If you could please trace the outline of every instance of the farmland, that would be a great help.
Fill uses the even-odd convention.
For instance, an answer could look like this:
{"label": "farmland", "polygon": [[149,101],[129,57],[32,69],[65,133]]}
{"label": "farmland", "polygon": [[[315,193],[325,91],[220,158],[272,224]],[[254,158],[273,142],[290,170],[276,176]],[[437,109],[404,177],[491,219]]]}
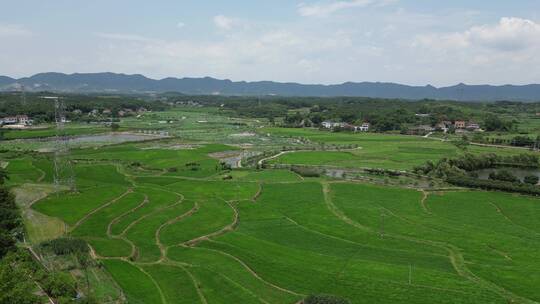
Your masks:
{"label": "farmland", "polygon": [[[397,183],[383,185],[359,179],[337,179],[325,175],[309,177],[275,165],[297,165],[354,169],[377,168],[408,171],[426,161],[462,155],[466,152],[452,143],[415,136],[368,133],[364,134],[332,133],[311,129],[293,129],[264,126],[264,122],[223,116],[214,110],[181,110],[151,113],[141,119],[127,118],[122,127],[130,130],[160,128],[172,135],[147,141],[74,147],[70,155],[76,178],[76,192],[52,186],[54,170],[50,153],[4,151],[2,161],[10,176],[8,184],[16,193],[26,226],[27,242],[32,245],[64,235],[84,240],[89,244],[91,255],[107,272],[100,277],[116,292],[109,291],[107,296],[117,295],[120,302],[142,303],[297,303],[310,294],[330,294],[359,303],[540,303],[540,262],[540,200],[531,196],[466,189],[444,184],[445,187],[401,186]],[[246,150],[270,154],[261,167],[227,168],[215,154]],[[511,155],[518,153],[511,149],[469,146],[467,152],[478,154],[489,152]],[[278,157],[276,150],[284,146],[291,147]],[[161,120],[174,121],[160,125]]]}

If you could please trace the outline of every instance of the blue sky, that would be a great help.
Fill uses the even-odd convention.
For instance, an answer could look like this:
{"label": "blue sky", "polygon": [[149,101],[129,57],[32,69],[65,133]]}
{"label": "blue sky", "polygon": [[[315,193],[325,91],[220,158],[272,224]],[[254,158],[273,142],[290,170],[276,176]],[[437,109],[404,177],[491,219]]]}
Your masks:
{"label": "blue sky", "polygon": [[371,81],[395,82],[418,85],[432,84],[437,86],[450,85],[462,82],[473,84],[540,83],[540,0],[492,1],[362,0],[242,1],[238,0],[190,1],[136,1],[130,0],[59,1],[17,0],[0,2],[0,74],[15,77],[28,76],[38,72],[55,71],[68,73],[106,71],[143,74],[153,78],[210,76],[235,80],[267,80],[312,83],[331,83]]}

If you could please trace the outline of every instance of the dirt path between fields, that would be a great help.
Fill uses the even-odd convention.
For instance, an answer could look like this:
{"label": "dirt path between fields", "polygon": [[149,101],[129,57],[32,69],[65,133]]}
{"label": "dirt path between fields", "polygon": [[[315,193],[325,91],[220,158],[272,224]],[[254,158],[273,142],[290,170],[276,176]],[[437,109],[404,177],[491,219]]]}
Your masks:
{"label": "dirt path between fields", "polygon": [[498,213],[507,221],[513,225],[521,228],[531,232],[536,235],[539,235],[540,237],[540,233],[527,227],[521,225],[517,223],[507,216],[499,206],[492,202],[489,202],[490,205],[496,209],[497,213]]}
{"label": "dirt path between fields", "polygon": [[112,232],[112,226],[118,222],[122,218],[127,215],[132,213],[139,209],[145,205],[149,202],[148,197],[147,195],[144,195],[144,198],[142,202],[137,206],[133,208],[126,212],[125,212],[111,220],[108,225],[107,230],[107,236],[111,238],[118,237],[118,235],[113,235]]}
{"label": "dirt path between fields", "polygon": [[164,223],[157,229],[155,233],[155,237],[156,245],[159,247],[161,255],[160,260],[159,258],[158,263],[163,262],[167,257],[167,251],[168,247],[162,244],[160,240],[160,236],[161,230],[165,227],[173,224],[183,219],[192,215],[199,210],[199,206],[198,203],[194,203],[194,206],[188,211]]}
{"label": "dirt path between fields", "polygon": [[263,183],[259,181],[258,184],[258,189],[254,196],[253,196],[251,200],[254,204],[256,202],[262,193],[263,189]]}
{"label": "dirt path between fields", "polygon": [[190,247],[194,246],[201,242],[201,241],[208,240],[213,237],[217,236],[233,231],[237,227],[239,218],[239,214],[237,209],[234,205],[234,204],[228,201],[224,200],[222,200],[226,203],[227,203],[234,213],[233,222],[227,225],[221,229],[212,233],[198,237],[194,239],[184,242],[183,245]]}
{"label": "dirt path between fields", "polygon": [[[235,256],[220,250],[213,249],[209,248],[204,248],[207,250],[213,251],[226,256],[233,259],[243,266],[248,272],[256,278],[269,286],[284,292],[297,296],[305,297],[307,295],[297,293],[293,291],[286,289],[269,282],[262,278],[253,270],[245,263],[240,259]],[[225,244],[220,242],[210,239],[207,241],[211,242]]]}
{"label": "dirt path between fields", "polygon": [[429,209],[426,203],[427,197],[428,199],[429,194],[428,192],[422,189],[419,191],[421,192],[423,196],[420,202],[422,208],[427,214],[432,215],[432,213]]}

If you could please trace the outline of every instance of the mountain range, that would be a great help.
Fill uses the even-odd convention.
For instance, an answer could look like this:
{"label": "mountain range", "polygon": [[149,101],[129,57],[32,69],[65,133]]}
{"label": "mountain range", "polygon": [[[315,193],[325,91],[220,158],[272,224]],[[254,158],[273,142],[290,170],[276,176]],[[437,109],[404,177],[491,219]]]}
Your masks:
{"label": "mountain range", "polygon": [[0,91],[18,90],[22,84],[27,91],[48,91],[82,93],[108,92],[113,93],[153,93],[176,92],[196,95],[200,94],[244,95],[313,96],[325,97],[336,96],[351,96],[381,98],[395,98],[416,100],[425,98],[432,99],[458,100],[469,101],[495,101],[499,100],[522,101],[540,101],[540,84],[495,86],[489,85],[472,85],[460,84],[453,86],[437,88],[431,85],[421,86],[411,86],[394,83],[374,82],[348,82],[340,84],[330,85],[290,83],[284,83],[269,81],[261,81],[253,82],[222,80],[209,77],[199,78],[166,78],[158,80],[149,78],[139,74],[131,75],[112,73],[80,73],[68,74],[52,73],[40,73],[32,76],[17,79],[5,76],[0,76]]}

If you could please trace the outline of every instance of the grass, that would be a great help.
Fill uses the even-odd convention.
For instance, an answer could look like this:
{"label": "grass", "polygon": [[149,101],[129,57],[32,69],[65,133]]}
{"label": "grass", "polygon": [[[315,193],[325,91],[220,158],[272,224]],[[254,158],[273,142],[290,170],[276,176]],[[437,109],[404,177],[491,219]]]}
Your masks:
{"label": "grass", "polygon": [[24,184],[13,189],[15,196],[16,202],[22,211],[22,216],[26,232],[26,240],[31,244],[38,244],[45,241],[57,238],[64,234],[66,229],[65,224],[57,218],[51,217],[31,209],[33,203],[52,193],[55,189],[51,185],[29,184]]}
{"label": "grass", "polygon": [[[241,286],[252,292],[252,297],[261,299],[270,303],[291,303],[299,297],[275,288],[261,280],[253,278],[253,275],[237,260],[220,252],[201,248],[194,248],[174,247],[169,252],[169,256],[172,260],[191,264],[194,268],[205,269],[207,272],[193,271],[204,286],[208,281],[208,274],[220,281],[225,282],[234,282],[232,288],[234,290],[242,289]],[[220,301],[228,300],[233,301],[233,299],[223,299]],[[242,301],[242,298],[236,300]],[[237,286],[233,286],[235,282]],[[224,293],[229,293],[225,290]],[[217,290],[224,290],[220,288]]]}
{"label": "grass", "polygon": [[160,287],[164,294],[165,300],[169,303],[188,304],[203,303],[196,290],[195,284],[187,272],[182,267],[165,265],[155,265],[151,266],[144,266],[143,269],[156,280],[157,283]]}
{"label": "grass", "polygon": [[158,248],[156,234],[162,225],[186,213],[193,208],[194,204],[193,202],[186,201],[179,204],[152,214],[138,222],[127,231],[126,236],[138,248],[136,260],[143,262],[150,262],[159,260],[161,256],[160,248]]}
{"label": "grass", "polygon": [[222,228],[233,222],[234,217],[234,213],[230,206],[224,201],[216,199],[210,199],[203,202],[198,202],[199,209],[191,216],[181,221],[172,224],[164,228],[161,232],[161,241],[166,245],[170,246],[179,244],[196,238],[205,235],[218,231]]}
{"label": "grass", "polygon": [[123,187],[113,186],[102,186],[98,187],[82,189],[79,193],[68,193],[56,196],[56,195],[51,196],[39,201],[34,205],[34,209],[46,215],[59,218],[68,224],[73,225],[84,217],[90,212],[125,193],[127,189]]}
{"label": "grass", "polygon": [[118,260],[104,260],[103,263],[108,271],[110,272],[115,280],[123,290],[127,299],[131,303],[139,304],[146,303],[162,303],[160,294],[155,284],[149,276],[137,267],[130,263]]}
{"label": "grass", "polygon": [[170,206],[176,203],[181,198],[174,193],[163,191],[163,190],[147,188],[142,188],[141,190],[145,195],[145,199],[144,204],[141,204],[140,207],[134,208],[131,212],[122,214],[111,226],[111,231],[113,235],[120,235],[133,223],[139,219],[143,218],[143,217]]}

